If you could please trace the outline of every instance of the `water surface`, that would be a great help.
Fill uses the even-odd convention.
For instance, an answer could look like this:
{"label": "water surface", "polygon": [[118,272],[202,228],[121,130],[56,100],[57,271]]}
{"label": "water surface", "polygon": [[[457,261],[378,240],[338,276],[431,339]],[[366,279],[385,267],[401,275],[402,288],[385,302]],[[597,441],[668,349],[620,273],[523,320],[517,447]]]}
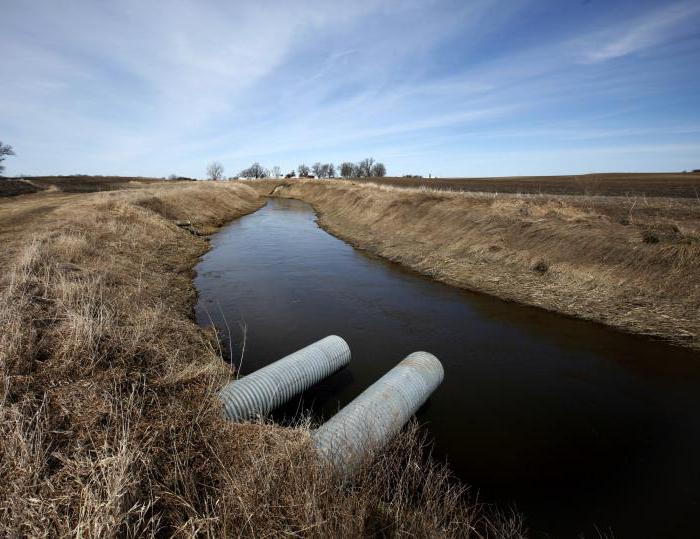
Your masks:
{"label": "water surface", "polygon": [[242,373],[248,373],[331,333],[343,336],[352,348],[351,366],[328,379],[277,414],[291,415],[302,408],[321,418],[330,416],[413,350],[426,350],[438,356],[445,367],[445,381],[418,414],[435,439],[437,458],[446,459],[459,477],[480,491],[480,500],[515,506],[524,513],[531,530],[554,537],[598,536],[596,530],[612,529],[616,537],[697,537],[700,506],[700,355],[640,337],[625,335],[604,327],[448,287],[361,252],[318,228],[311,206],[295,200],[271,199],[264,208],[227,226],[212,238],[212,250],[203,257],[196,280],[200,296],[196,314],[201,324],[215,323],[225,337],[231,336],[231,353],[238,364],[243,324],[247,328]]}

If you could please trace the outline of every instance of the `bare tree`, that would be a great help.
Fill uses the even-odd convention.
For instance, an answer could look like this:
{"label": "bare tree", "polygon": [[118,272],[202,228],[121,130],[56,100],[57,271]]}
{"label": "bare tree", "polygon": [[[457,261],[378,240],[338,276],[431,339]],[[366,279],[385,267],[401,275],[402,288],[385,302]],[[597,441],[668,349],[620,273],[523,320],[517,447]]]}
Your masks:
{"label": "bare tree", "polygon": [[323,176],[323,165],[319,162],[317,162],[312,166],[312,170],[314,174],[317,178],[322,178]]}
{"label": "bare tree", "polygon": [[242,170],[239,175],[242,177],[253,178],[262,178],[269,177],[270,171],[262,166],[258,162],[254,162],[249,168]]}
{"label": "bare tree", "polygon": [[298,176],[301,177],[306,177],[310,175],[310,168],[306,165],[301,163],[298,167]]}
{"label": "bare tree", "polygon": [[384,177],[386,174],[386,169],[383,163],[377,162],[372,166],[371,171],[371,176],[374,177]]}
{"label": "bare tree", "polygon": [[357,163],[357,170],[356,172],[358,177],[370,177],[372,174],[372,169],[374,162],[373,158],[369,157]]}
{"label": "bare tree", "polygon": [[207,167],[207,177],[211,180],[220,180],[223,178],[224,168],[222,164],[215,161],[210,163]]}
{"label": "bare tree", "polygon": [[339,165],[339,171],[341,177],[347,179],[351,178],[355,176],[355,164],[351,162],[344,162]]}
{"label": "bare tree", "polygon": [[[0,163],[5,160],[6,157],[9,156],[16,155],[12,147],[12,146],[4,144],[0,140]],[[0,164],[0,172],[3,172],[6,168]]]}
{"label": "bare tree", "polygon": [[319,170],[319,174],[318,174],[320,178],[334,178],[336,173],[334,165],[331,163],[327,163],[320,165]]}
{"label": "bare tree", "polygon": [[276,179],[280,178],[282,173],[281,172],[281,168],[278,166],[273,166],[272,169],[272,174],[275,178]]}

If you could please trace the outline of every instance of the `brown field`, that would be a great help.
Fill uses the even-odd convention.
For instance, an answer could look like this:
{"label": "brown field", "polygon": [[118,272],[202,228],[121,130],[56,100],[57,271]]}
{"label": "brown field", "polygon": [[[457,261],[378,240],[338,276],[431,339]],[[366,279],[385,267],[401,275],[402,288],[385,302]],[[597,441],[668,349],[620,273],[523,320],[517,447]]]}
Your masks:
{"label": "brown field", "polygon": [[400,188],[386,182],[381,183],[329,180],[292,180],[288,181],[252,181],[248,183],[262,193],[301,199],[312,204],[320,214],[320,224],[332,233],[357,246],[449,284],[612,326],[621,330],[656,336],[683,346],[700,349],[700,199],[635,195],[623,196],[487,193],[430,189],[421,184],[419,188]]}
{"label": "brown field", "polygon": [[[388,450],[368,461],[359,475],[349,484],[317,463],[309,447],[308,424],[289,429],[267,424],[234,424],[223,420],[214,392],[234,375],[220,351],[215,335],[198,327],[193,320],[194,289],[192,268],[208,245],[206,240],[176,226],[174,220],[188,220],[203,234],[238,216],[254,211],[264,202],[248,184],[128,181],[107,192],[75,193],[78,184],[0,200],[0,264],[0,377],[0,535],[7,537],[34,536],[296,536],[329,537],[379,535],[502,537],[520,537],[523,529],[518,516],[492,514],[471,503],[461,487],[451,482],[447,471],[427,460],[416,429],[410,429]],[[95,182],[85,181],[79,191],[97,190]]]}
{"label": "brown field", "polygon": [[700,199],[700,173],[600,173],[583,175],[518,177],[417,179],[413,178],[373,178],[353,180],[354,181],[415,188],[422,187],[457,191],[535,194],[598,196],[618,196],[675,197]]}
{"label": "brown field", "polygon": [[7,197],[38,192],[41,188],[32,184],[25,180],[5,179],[0,178],[0,197]]}
{"label": "brown field", "polygon": [[71,193],[83,193],[118,190],[143,185],[149,185],[154,186],[167,180],[141,177],[95,176],[75,175],[73,176],[38,176],[27,178],[9,179],[0,178],[0,197],[15,196],[44,190]]}

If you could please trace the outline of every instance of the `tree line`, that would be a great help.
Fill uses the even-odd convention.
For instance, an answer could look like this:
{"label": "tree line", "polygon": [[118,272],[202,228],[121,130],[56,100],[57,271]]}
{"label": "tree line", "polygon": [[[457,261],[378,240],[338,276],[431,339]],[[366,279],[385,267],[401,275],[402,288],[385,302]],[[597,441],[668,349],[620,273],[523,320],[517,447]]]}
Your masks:
{"label": "tree line", "polygon": [[[357,162],[344,162],[336,166],[332,163],[325,163],[317,162],[310,166],[303,164],[285,174],[285,178],[298,177],[314,177],[323,179],[341,177],[346,179],[370,177],[386,177],[386,166],[370,157]],[[282,170],[278,165],[269,169],[255,161],[251,166],[241,171],[237,176],[248,178],[282,178]],[[207,178],[212,179],[223,179],[223,166],[217,162],[212,162],[207,168]]]}
{"label": "tree line", "polygon": [[[369,157],[356,163],[348,162],[343,162],[336,167],[334,164],[317,162],[310,167],[302,163],[296,169],[292,169],[285,177],[302,177],[331,178],[340,177],[345,178],[384,177],[386,173],[385,165]],[[281,169],[278,165],[269,169],[256,162],[239,173],[239,177],[254,178],[279,178],[283,175]],[[213,161],[207,166],[206,173],[208,178],[212,180],[222,180],[224,176],[224,166],[219,162]],[[0,173],[4,171],[3,161],[9,156],[15,155],[12,146],[0,142]]]}

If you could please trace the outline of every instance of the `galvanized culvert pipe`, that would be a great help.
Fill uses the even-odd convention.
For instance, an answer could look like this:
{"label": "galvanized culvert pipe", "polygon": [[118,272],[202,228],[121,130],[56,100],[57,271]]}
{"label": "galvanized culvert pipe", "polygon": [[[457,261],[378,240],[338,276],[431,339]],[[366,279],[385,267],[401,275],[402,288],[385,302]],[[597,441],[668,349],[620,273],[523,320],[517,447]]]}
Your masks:
{"label": "galvanized culvert pipe", "polygon": [[235,421],[245,421],[264,415],[348,364],[351,357],[349,346],[341,337],[333,335],[324,338],[244,377],[231,382],[219,391],[218,396],[222,402],[225,416]]}
{"label": "galvanized culvert pipe", "polygon": [[381,448],[400,430],[443,380],[444,370],[439,360],[432,354],[425,352],[413,352],[329,420],[312,433],[312,440],[321,457],[338,469],[344,472],[351,472],[369,452]]}

